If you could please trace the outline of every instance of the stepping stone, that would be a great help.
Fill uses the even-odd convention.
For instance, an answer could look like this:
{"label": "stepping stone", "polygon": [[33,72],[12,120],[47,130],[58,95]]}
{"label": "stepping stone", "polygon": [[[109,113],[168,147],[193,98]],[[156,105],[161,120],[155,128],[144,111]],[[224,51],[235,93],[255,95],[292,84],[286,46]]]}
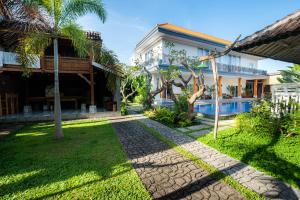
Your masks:
{"label": "stepping stone", "polygon": [[207,128],[211,127],[205,124],[200,124],[202,125],[196,125],[188,127],[186,127],[190,130],[198,130],[206,128]]}
{"label": "stepping stone", "polygon": [[211,132],[211,130],[200,130],[202,131],[198,131],[190,134],[191,136],[197,138],[207,134]]}
{"label": "stepping stone", "polygon": [[222,126],[218,128],[218,131],[220,131],[224,130],[228,128],[233,128],[230,126]]}
{"label": "stepping stone", "polygon": [[185,128],[176,128],[176,130],[177,130],[184,133],[190,131],[189,129]]}

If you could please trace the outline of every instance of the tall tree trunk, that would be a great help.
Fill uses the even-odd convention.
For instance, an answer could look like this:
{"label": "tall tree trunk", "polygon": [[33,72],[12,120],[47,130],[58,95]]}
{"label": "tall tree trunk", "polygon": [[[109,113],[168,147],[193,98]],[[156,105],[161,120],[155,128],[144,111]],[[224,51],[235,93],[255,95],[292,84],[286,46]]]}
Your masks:
{"label": "tall tree trunk", "polygon": [[61,123],[61,107],[60,98],[59,85],[59,81],[58,62],[59,57],[58,52],[58,41],[56,37],[53,42],[54,42],[54,112],[55,130],[55,139],[59,139],[64,137],[62,130]]}
{"label": "tall tree trunk", "polygon": [[214,133],[214,139],[217,139],[218,128],[219,122],[219,101],[218,90],[219,92],[218,83],[218,72],[216,64],[215,59],[213,56],[210,60],[211,60],[213,74],[215,89],[215,117],[214,130],[213,135]]}

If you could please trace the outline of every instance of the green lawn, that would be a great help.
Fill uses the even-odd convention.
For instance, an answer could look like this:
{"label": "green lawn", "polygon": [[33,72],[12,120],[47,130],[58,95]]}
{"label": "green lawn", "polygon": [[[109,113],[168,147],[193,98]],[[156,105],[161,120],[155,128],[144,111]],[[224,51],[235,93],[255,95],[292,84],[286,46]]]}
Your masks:
{"label": "green lawn", "polygon": [[0,142],[0,199],[39,199],[43,198],[82,199],[150,199],[149,194],[143,186],[137,175],[128,161],[125,154],[111,125],[106,121],[78,121],[65,123],[64,122],[63,129],[65,136],[63,140],[57,141],[53,139],[53,125],[49,124],[40,124],[28,126],[9,136]]}
{"label": "green lawn", "polygon": [[230,128],[219,132],[219,137],[217,141],[214,140],[212,134],[208,134],[202,137],[198,138],[198,140],[220,151],[246,163],[262,171],[264,171],[271,175],[287,182],[300,189],[300,135],[293,137],[286,137],[282,135],[279,135],[275,137],[256,135],[244,133],[238,133],[235,128]]}

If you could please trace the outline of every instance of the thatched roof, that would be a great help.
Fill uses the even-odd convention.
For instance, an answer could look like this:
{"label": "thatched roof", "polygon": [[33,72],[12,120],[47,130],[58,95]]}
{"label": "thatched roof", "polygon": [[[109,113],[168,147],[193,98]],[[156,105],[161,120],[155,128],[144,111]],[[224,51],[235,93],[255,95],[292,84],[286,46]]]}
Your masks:
{"label": "thatched roof", "polygon": [[233,50],[254,55],[264,57],[271,58],[288,62],[296,63],[300,63],[300,54],[299,56],[300,48],[300,10],[295,12],[258,31],[247,37],[238,42],[237,46]]}
{"label": "thatched roof", "polygon": [[[50,33],[52,28],[48,26],[43,23],[36,23],[20,21],[10,20],[0,20],[0,44],[4,46],[6,48],[10,48],[14,49],[18,42],[18,39],[22,37],[27,33],[33,32],[37,32]],[[99,32],[87,31],[86,34],[87,38],[94,41],[102,43],[101,35]]]}

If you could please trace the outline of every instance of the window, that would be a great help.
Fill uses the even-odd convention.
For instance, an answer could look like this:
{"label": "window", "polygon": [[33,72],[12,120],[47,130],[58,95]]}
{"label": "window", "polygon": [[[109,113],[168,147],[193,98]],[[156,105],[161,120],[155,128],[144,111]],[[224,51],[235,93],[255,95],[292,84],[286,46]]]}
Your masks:
{"label": "window", "polygon": [[148,51],[145,53],[145,61],[149,61],[153,56],[153,50],[152,49]]}
{"label": "window", "polygon": [[240,56],[228,55],[227,63],[224,64],[226,64],[234,66],[240,66]]}
{"label": "window", "polygon": [[254,68],[254,63],[250,62],[249,64],[249,68]]}
{"label": "window", "polygon": [[197,51],[198,56],[205,56],[209,54],[209,50],[202,48],[198,48],[198,53]]}

